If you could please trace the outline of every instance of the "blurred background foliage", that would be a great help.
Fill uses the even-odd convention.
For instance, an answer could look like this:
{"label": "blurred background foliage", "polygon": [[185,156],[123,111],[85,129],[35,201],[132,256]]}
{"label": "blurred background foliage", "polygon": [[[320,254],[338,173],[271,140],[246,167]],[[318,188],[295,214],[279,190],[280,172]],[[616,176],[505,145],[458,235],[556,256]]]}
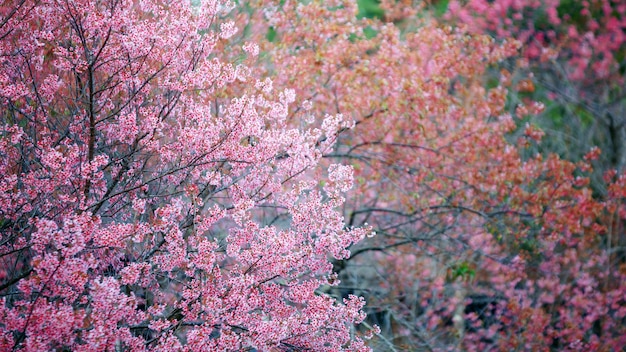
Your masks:
{"label": "blurred background foliage", "polygon": [[[607,77],[594,75],[590,67],[584,79],[573,79],[568,76],[569,62],[576,54],[569,51],[566,37],[568,32],[574,29],[579,33],[593,33],[600,37],[602,33],[607,4],[612,4],[611,16],[623,21],[623,15],[617,12],[619,1],[604,1],[561,0],[556,7],[557,15],[561,22],[555,24],[550,19],[545,6],[532,9],[528,7],[523,10],[524,21],[511,22],[522,30],[529,28],[535,33],[526,42],[537,41],[536,37],[547,38],[544,48],[557,50],[559,56],[551,60],[540,59],[532,60],[511,60],[492,70],[492,78],[487,77],[487,87],[491,81],[497,84],[501,68],[513,72],[513,86],[527,80],[532,84],[524,89],[511,89],[508,98],[509,111],[514,111],[516,106],[531,101],[541,102],[545,107],[543,112],[517,121],[518,125],[533,124],[545,132],[545,136],[540,142],[527,148],[523,154],[530,158],[538,153],[546,155],[553,152],[563,159],[575,162],[583,160],[584,156],[594,147],[599,147],[603,153],[593,163],[594,168],[591,178],[591,186],[596,197],[606,196],[606,182],[603,177],[608,169],[623,170],[626,165],[626,92],[624,88],[624,77],[626,73],[626,44],[611,51],[617,66]],[[449,17],[450,0],[425,0],[420,14],[453,26],[461,24]],[[360,18],[389,20],[379,0],[357,0]],[[393,18],[394,22],[402,29],[410,28],[405,19]],[[603,58],[603,53],[594,53],[589,66]],[[524,129],[518,129],[517,134],[511,135],[511,141],[515,140]],[[495,33],[491,33],[496,40],[506,40]],[[463,7],[471,1],[458,1]],[[558,42],[550,37],[555,36],[564,41]],[[396,5],[407,1],[395,0]],[[497,1],[486,1],[491,5]],[[514,13],[509,9],[510,18]],[[588,13],[584,12],[586,5]],[[600,28],[593,30],[599,24]],[[372,36],[376,33],[367,33]]]}
{"label": "blurred background foliage", "polygon": [[[460,208],[441,213],[456,221],[455,225],[470,223],[479,234],[484,229],[501,247],[502,262],[505,267],[517,256],[524,258],[529,281],[535,280],[548,261],[562,257],[566,247],[563,239],[572,231],[590,241],[583,244],[573,244],[579,263],[588,263],[596,250],[610,258],[608,268],[626,271],[626,251],[625,220],[603,214],[594,221],[584,221],[584,230],[564,231],[560,221],[578,212],[576,195],[593,194],[594,201],[603,202],[625,165],[626,98],[624,88],[624,46],[618,47],[607,40],[608,22],[598,4],[610,0],[540,0],[531,2],[506,0],[356,0],[363,35],[348,32],[349,46],[341,42],[341,31],[331,25],[325,41],[311,34],[324,30],[319,19],[342,11],[321,0],[298,0],[318,10],[328,5],[328,10],[308,21],[304,15],[288,25],[272,27],[267,31],[268,47],[283,53],[279,58],[295,66],[294,52],[307,52],[298,44],[296,51],[285,50],[297,35],[309,39],[309,62],[314,60],[318,79],[304,85],[302,96],[314,97],[320,106],[325,100],[308,90],[311,86],[328,88],[326,101],[338,101],[337,92],[349,95],[350,108],[374,105],[374,110],[358,114],[366,120],[350,138],[372,138],[376,146],[384,140],[371,133],[379,124],[414,132],[400,133],[392,141],[402,143],[424,133],[423,105],[416,109],[411,122],[398,128],[398,116],[388,112],[393,104],[374,93],[368,100],[351,94],[350,78],[358,76],[358,89],[375,86],[387,77],[396,78],[413,74],[408,70],[397,76],[387,73],[402,69],[403,59],[385,61],[392,51],[379,55],[386,39],[392,44],[396,37],[384,32],[395,24],[400,42],[429,26],[464,35],[455,46],[487,33],[498,45],[518,39],[522,47],[514,56],[483,69],[485,62],[471,61],[481,71],[481,75],[458,75],[445,82],[441,94],[452,101],[470,100],[468,107],[483,99],[495,88],[504,85],[507,93],[505,109],[487,114],[492,123],[498,114],[514,116],[515,127],[506,137],[509,144],[518,148],[523,162],[538,166],[512,172],[512,181],[497,187],[509,189],[514,181],[520,183],[520,194],[485,200],[486,210],[475,219]],[[352,193],[355,208],[345,210],[351,225],[362,225],[365,220],[376,227],[377,236],[354,249],[354,260],[333,263],[343,285],[334,294],[341,298],[351,293],[363,295],[367,301],[368,323],[380,325],[383,331],[373,345],[409,350],[425,336],[442,341],[452,341],[463,336],[444,335],[454,323],[452,312],[446,313],[435,308],[439,303],[422,290],[440,286],[445,299],[462,301],[464,296],[473,302],[457,314],[478,312],[486,327],[498,319],[484,317],[481,312],[493,313],[487,307],[502,304],[504,295],[482,291],[494,274],[488,266],[493,257],[467,250],[472,233],[465,228],[457,234],[439,213],[421,212],[416,204],[437,186],[435,172],[411,183],[420,167],[436,169],[445,164],[445,158],[426,166],[421,165],[427,158],[407,157],[412,152],[372,148],[372,154],[384,161],[364,171],[354,163],[359,190]],[[614,58],[606,74],[597,74],[594,64],[603,60],[602,48],[594,47],[596,38],[604,38]],[[414,101],[424,97],[408,85],[399,94],[398,107],[419,106]],[[565,174],[583,179],[590,177],[590,193],[582,181],[555,197]],[[514,3],[519,7],[499,17],[488,11],[480,13],[469,5],[477,3],[488,9]],[[425,273],[433,262],[446,268],[445,281],[435,282]],[[545,270],[571,288],[573,274],[566,268]],[[446,189],[439,206],[454,208],[459,195],[454,189]],[[417,322],[431,314],[442,319],[439,329],[429,325],[421,331]],[[385,180],[372,193],[376,195],[371,203],[361,203],[368,185]],[[590,59],[580,69],[580,47],[592,47]],[[487,160],[478,166],[480,173],[499,165],[490,158],[495,154],[487,153]],[[443,123],[429,127],[439,131],[441,138],[455,129]],[[479,96],[468,96],[466,88],[472,85],[486,88]],[[330,72],[332,68],[345,75],[334,81],[318,72]],[[458,53],[445,52],[446,58],[471,54],[474,44]],[[306,65],[293,70],[289,77],[306,77],[307,69]],[[432,44],[429,32],[412,43]],[[529,325],[520,321],[522,327],[504,340],[511,341]],[[586,157],[596,147],[603,151],[596,160]],[[454,9],[469,9],[469,15],[455,18]],[[611,235],[605,236],[598,230],[605,222]],[[559,244],[553,257],[549,246],[557,240]],[[550,165],[560,165],[563,169],[550,174]],[[385,212],[368,204],[385,203]],[[558,338],[550,350],[562,350]],[[384,169],[379,178],[373,178],[377,167]],[[510,207],[524,209],[521,213],[509,213]],[[340,141],[352,149],[349,136]],[[591,174],[584,164],[583,160],[594,165]],[[477,27],[455,32],[456,26]],[[325,113],[334,112],[335,106],[329,103]],[[419,74],[410,78],[417,83],[424,77]],[[469,154],[482,155],[478,149],[470,149]],[[581,33],[580,37],[568,38],[571,32]],[[437,103],[437,95],[424,99]],[[529,112],[528,106],[543,106]],[[572,78],[577,69],[584,74]],[[585,332],[600,334],[594,328]],[[425,57],[418,49],[412,52]],[[590,12],[583,16],[586,5]],[[536,313],[543,309],[538,303]]]}

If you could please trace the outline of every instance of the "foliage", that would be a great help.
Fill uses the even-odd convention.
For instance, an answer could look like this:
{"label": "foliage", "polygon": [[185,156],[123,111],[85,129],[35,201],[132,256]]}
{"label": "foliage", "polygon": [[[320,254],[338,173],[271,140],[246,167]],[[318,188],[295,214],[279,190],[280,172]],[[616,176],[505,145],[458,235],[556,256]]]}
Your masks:
{"label": "foliage", "polygon": [[[603,155],[622,155],[589,137],[572,158],[546,142],[545,118],[564,129],[607,124],[589,104],[618,91],[616,81],[587,79],[602,74],[602,54],[558,77],[548,64],[573,62],[586,41],[561,41],[565,22],[594,32],[583,19],[554,20],[576,2],[445,1],[429,4],[408,0],[382,0],[366,11],[353,1],[254,0],[232,7],[211,0],[191,6],[179,1],[24,1],[2,7],[0,27],[2,121],[0,187],[2,334],[0,349],[92,349],[329,350],[569,350],[574,351],[619,350],[626,346],[626,176],[620,162],[606,163]],[[613,117],[624,105],[611,97],[601,109]],[[447,20],[429,16],[427,4],[447,9]],[[556,90],[543,83],[547,79],[577,83]],[[568,120],[570,109],[580,116],[580,126]],[[619,60],[603,68],[619,71]],[[544,41],[529,40],[545,31]],[[502,3],[514,10],[502,13]],[[594,98],[580,97],[587,90]]]}
{"label": "foliage", "polygon": [[[351,257],[334,263],[342,281],[337,294],[362,293],[368,302],[369,322],[379,324],[382,330],[372,344],[376,349],[403,350],[615,350],[624,347],[625,277],[622,243],[624,236],[624,174],[606,169],[607,192],[594,197],[590,187],[591,163],[601,155],[598,148],[587,149],[585,159],[571,162],[549,152],[538,154],[544,133],[529,118],[543,112],[545,105],[523,96],[534,88],[533,78],[522,78],[505,65],[516,61],[521,42],[513,40],[497,41],[462,27],[447,27],[426,16],[413,17],[414,4],[381,1],[381,8],[392,8],[402,21],[398,26],[373,19],[356,20],[357,8],[349,2],[285,3],[282,7],[268,1],[256,3],[259,9],[272,9],[250,13],[249,22],[272,24],[281,39],[279,43],[266,43],[261,47],[272,55],[267,74],[297,89],[297,106],[311,114],[311,124],[320,115],[341,113],[355,119],[355,129],[341,132],[336,147],[325,156],[329,163],[338,160],[353,165],[358,185],[343,209],[349,225],[373,225],[378,236],[354,246]],[[378,31],[375,37],[365,36],[365,27]]]}
{"label": "foliage", "polygon": [[597,170],[592,176],[592,186],[596,193],[606,194],[606,189],[601,176],[609,169],[624,169],[626,165],[626,120],[624,81],[626,70],[626,34],[626,7],[621,1],[599,0],[584,1],[576,0],[561,0],[521,1],[499,0],[495,1],[474,0],[470,1],[450,1],[447,13],[443,16],[452,22],[464,24],[474,33],[488,33],[500,39],[513,37],[523,42],[523,58],[515,68],[532,73],[533,90],[527,92],[533,99],[540,100],[550,107],[545,112],[532,119],[549,134],[544,143],[546,150],[553,151],[570,160],[580,160],[592,146],[599,146],[604,152],[595,164]]}

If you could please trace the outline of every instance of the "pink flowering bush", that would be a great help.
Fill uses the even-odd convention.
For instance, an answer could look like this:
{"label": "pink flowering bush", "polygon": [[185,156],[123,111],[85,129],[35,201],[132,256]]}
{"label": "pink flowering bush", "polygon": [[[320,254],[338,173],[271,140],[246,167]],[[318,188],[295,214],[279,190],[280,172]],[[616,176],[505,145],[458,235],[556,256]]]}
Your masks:
{"label": "pink flowering bush", "polygon": [[564,67],[569,79],[576,80],[596,81],[610,79],[618,83],[623,82],[623,68],[626,20],[626,5],[615,1],[603,0],[580,1],[576,0],[540,0],[530,1],[508,0],[497,1],[475,0],[464,2],[453,0],[449,2],[446,17],[458,20],[475,30],[492,33],[501,39],[513,36],[525,43],[524,54],[530,59],[545,62],[552,60],[562,60],[568,63]]}
{"label": "pink flowering bush", "polygon": [[22,0],[0,5],[0,103],[2,110],[0,129],[0,350],[261,350],[303,350],[330,351],[367,349],[352,327],[364,320],[363,299],[353,295],[338,301],[319,290],[335,282],[329,257],[339,261],[351,255],[346,248],[369,233],[365,228],[347,228],[338,209],[344,202],[343,193],[352,186],[352,168],[332,165],[323,189],[310,171],[335,143],[337,131],[350,125],[338,115],[327,116],[322,128],[295,128],[285,123],[296,97],[294,92],[254,75],[252,67],[259,52],[257,44],[232,41],[240,28],[228,16],[232,3],[217,1],[200,2],[141,0],[90,1]]}
{"label": "pink flowering bush", "polygon": [[[594,192],[606,194],[606,187],[602,179],[603,173],[614,168],[623,170],[626,164],[626,126],[624,96],[624,88],[626,69],[626,5],[622,1],[600,0],[541,0],[531,1],[501,0],[491,1],[481,0],[461,1],[454,0],[447,2],[447,9],[443,17],[452,23],[467,27],[473,33],[489,34],[502,41],[512,37],[522,42],[522,58],[508,66],[514,77],[526,86],[516,98],[522,100],[530,98],[544,102],[547,107],[545,112],[531,119],[549,134],[541,147],[573,161],[581,160],[586,152],[594,146],[598,146],[604,151],[595,164],[596,170],[592,176]],[[522,72],[522,77],[517,79],[515,72]]]}

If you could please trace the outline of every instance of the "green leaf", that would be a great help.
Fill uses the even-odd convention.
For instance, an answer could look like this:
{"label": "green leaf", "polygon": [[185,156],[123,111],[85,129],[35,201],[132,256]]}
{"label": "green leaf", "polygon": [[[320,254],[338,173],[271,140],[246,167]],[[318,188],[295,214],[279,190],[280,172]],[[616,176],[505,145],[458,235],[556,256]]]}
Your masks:
{"label": "green leaf", "polygon": [[441,0],[443,1],[439,1],[435,2],[434,7],[434,15],[437,17],[442,17],[447,11],[449,0]]}
{"label": "green leaf", "polygon": [[376,18],[383,19],[384,15],[384,11],[380,8],[379,1],[375,0],[357,0],[357,4],[359,9],[359,14],[358,12],[357,18]]}
{"label": "green leaf", "polygon": [[266,35],[266,39],[270,42],[274,42],[276,41],[277,33],[274,27],[269,27],[268,31]]}
{"label": "green leaf", "polygon": [[363,29],[363,33],[367,39],[371,39],[377,36],[378,32],[370,26],[368,26]]}

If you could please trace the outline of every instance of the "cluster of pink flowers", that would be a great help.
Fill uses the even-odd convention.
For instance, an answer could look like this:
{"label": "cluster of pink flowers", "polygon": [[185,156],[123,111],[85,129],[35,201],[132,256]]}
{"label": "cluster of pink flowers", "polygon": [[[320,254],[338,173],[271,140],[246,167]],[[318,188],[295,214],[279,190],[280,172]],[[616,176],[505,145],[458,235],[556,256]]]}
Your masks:
{"label": "cluster of pink flowers", "polygon": [[[228,2],[133,1],[99,2],[75,0],[65,1],[29,1],[0,5],[0,103],[4,112],[0,128],[0,291],[0,350],[146,350],[234,350],[255,349],[368,350],[354,329],[364,318],[362,298],[352,297],[342,301],[320,292],[333,275],[328,256],[346,258],[348,246],[364,237],[366,229],[346,229],[337,208],[344,202],[339,193],[350,190],[351,168],[334,168],[329,172],[337,188],[324,195],[317,181],[304,188],[323,152],[331,148],[342,125],[330,124],[325,128],[296,129],[285,124],[296,99],[295,90],[282,89],[269,78],[256,75],[252,67],[261,48],[253,41],[238,45],[239,26],[227,18],[233,6]],[[242,51],[250,55],[242,60],[235,57]]]}
{"label": "cluster of pink flowers", "polygon": [[514,37],[524,42],[524,53],[529,59],[543,61],[560,60],[567,63],[565,68],[570,79],[577,81],[617,79],[616,83],[623,82],[623,75],[619,74],[620,59],[626,39],[626,4],[609,0],[571,1],[567,2],[556,0],[536,0],[532,1],[504,0],[491,1],[483,0],[474,0],[463,2],[454,0],[449,3],[447,18],[458,20],[467,25],[473,30],[492,33],[500,38]]}

